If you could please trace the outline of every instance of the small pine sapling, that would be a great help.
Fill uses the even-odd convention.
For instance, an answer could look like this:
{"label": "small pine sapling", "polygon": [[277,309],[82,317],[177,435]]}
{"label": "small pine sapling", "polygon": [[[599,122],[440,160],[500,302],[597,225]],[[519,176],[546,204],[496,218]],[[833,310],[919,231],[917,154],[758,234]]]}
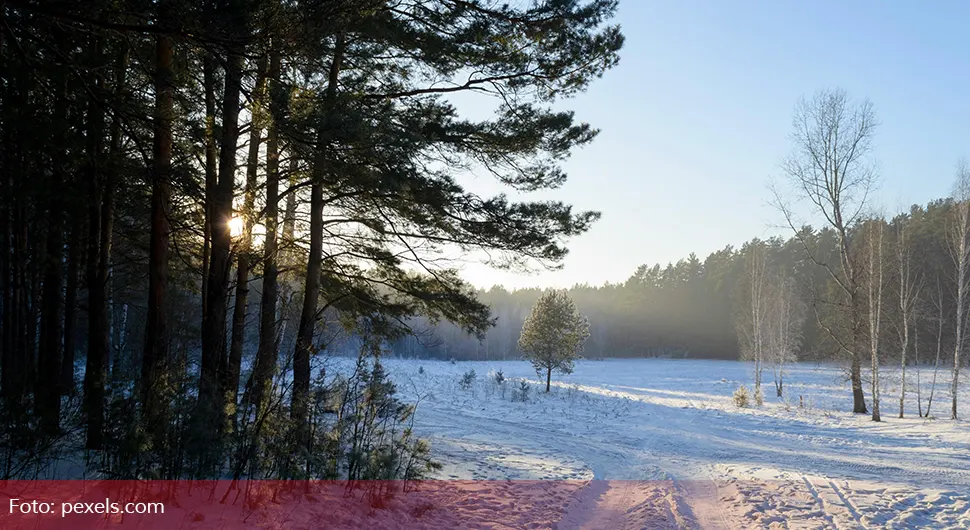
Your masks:
{"label": "small pine sapling", "polygon": [[520,381],[519,387],[513,390],[511,398],[515,402],[527,402],[529,398],[530,385],[524,379]]}
{"label": "small pine sapling", "polygon": [[474,383],[476,378],[476,374],[474,370],[470,370],[465,372],[459,382],[459,385],[461,389],[466,391],[470,389]]}
{"label": "small pine sapling", "polygon": [[741,385],[733,394],[733,399],[738,408],[745,408],[749,406],[750,402],[750,395],[748,390],[745,385]]}

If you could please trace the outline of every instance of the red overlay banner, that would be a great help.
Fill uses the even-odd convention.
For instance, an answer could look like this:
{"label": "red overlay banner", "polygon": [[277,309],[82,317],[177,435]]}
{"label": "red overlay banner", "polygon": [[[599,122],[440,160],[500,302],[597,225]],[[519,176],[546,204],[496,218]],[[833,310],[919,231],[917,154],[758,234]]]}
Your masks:
{"label": "red overlay banner", "polygon": [[[112,528],[163,529],[186,528],[246,529],[251,528],[291,529],[496,528],[586,528],[600,520],[642,519],[656,524],[649,527],[678,527],[677,506],[670,503],[673,484],[665,481],[449,481],[237,481],[0,481],[0,529],[57,529]],[[624,506],[624,512],[633,508],[640,512],[621,513],[596,513],[609,509],[608,496],[640,499],[639,506]]]}

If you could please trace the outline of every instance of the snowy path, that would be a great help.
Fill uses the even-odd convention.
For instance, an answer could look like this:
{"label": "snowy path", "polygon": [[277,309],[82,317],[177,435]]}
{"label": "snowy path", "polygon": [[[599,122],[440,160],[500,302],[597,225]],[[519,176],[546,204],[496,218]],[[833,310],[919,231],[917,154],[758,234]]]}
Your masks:
{"label": "snowy path", "polygon": [[[724,362],[639,360],[582,362],[575,373],[547,395],[533,395],[529,403],[510,402],[508,391],[515,382],[507,382],[505,393],[485,376],[489,370],[501,368],[507,377],[535,379],[527,363],[447,363],[389,360],[388,365],[406,396],[421,398],[415,430],[431,438],[436,453],[445,464],[441,479],[509,479],[594,480],[576,494],[564,513],[558,528],[970,528],[970,424],[964,421],[887,418],[881,425],[843,412],[850,396],[841,388],[837,371],[797,367],[786,384],[796,406],[788,406],[772,397],[762,408],[738,410],[729,399],[732,391],[747,375],[745,365]],[[461,372],[474,368],[479,382],[469,391],[456,387]],[[799,395],[809,406],[797,408]]]}

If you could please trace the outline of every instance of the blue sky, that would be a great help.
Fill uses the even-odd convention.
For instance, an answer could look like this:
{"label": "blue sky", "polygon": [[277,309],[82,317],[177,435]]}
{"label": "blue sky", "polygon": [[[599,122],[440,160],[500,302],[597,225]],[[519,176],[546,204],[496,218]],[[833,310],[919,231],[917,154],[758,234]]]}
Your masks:
{"label": "blue sky", "polygon": [[554,198],[604,214],[591,231],[573,240],[563,270],[523,276],[468,263],[461,274],[474,285],[564,287],[579,283],[599,284],[626,280],[639,264],[675,261],[694,251],[701,257],[728,244],[737,246],[748,239],[780,233],[781,216],[769,205],[768,179],[779,176],[779,163],[791,149],[788,138],[795,101],[822,88],[842,87],[854,98],[870,98],[881,124],[876,134],[874,155],[880,166],[881,183],[872,203],[888,212],[949,194],[957,159],[970,154],[970,2],[834,1],[667,1],[621,0],[618,20],[627,38],[619,66],[564,106],[603,131],[593,144],[575,153],[565,166],[571,179],[562,189],[532,196],[537,199]]}

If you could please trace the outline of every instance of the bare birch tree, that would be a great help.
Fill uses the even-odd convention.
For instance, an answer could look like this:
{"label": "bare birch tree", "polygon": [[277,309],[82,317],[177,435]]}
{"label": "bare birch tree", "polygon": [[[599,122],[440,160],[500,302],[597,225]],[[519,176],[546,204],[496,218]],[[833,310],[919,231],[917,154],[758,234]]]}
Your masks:
{"label": "bare birch tree", "polygon": [[[911,247],[906,219],[902,218],[897,224],[896,230],[895,253],[898,281],[899,320],[897,330],[900,341],[900,358],[901,374],[899,408],[899,418],[903,418],[905,404],[907,355],[910,343],[910,334],[915,310],[922,286],[922,280],[918,273],[913,271],[911,256]],[[918,357],[915,363],[919,363]]]}
{"label": "bare birch tree", "polygon": [[884,276],[883,255],[883,221],[877,218],[867,222],[867,242],[868,252],[867,267],[868,271],[867,280],[868,305],[871,370],[872,421],[881,421],[880,410],[879,344],[881,321]]}
{"label": "bare birch tree", "polygon": [[772,368],[776,393],[776,397],[783,397],[784,387],[785,367],[796,360],[796,352],[802,339],[801,332],[805,317],[804,307],[795,290],[795,282],[788,271],[780,270],[772,276],[771,288],[770,323],[770,334],[768,358]]}
{"label": "bare birch tree", "polygon": [[831,329],[832,338],[850,358],[850,375],[855,413],[867,413],[861,378],[861,359],[865,348],[864,317],[865,310],[858,269],[853,263],[849,228],[858,220],[877,181],[876,165],[871,158],[872,140],[877,124],[873,105],[867,100],[853,102],[842,89],[818,91],[813,97],[801,99],[795,107],[792,135],[793,151],[781,167],[796,199],[809,202],[815,214],[821,216],[838,236],[839,264],[825,262],[801,235],[792,206],[784,200],[785,194],[775,187],[775,203],[815,264],[824,268],[835,283],[844,299],[840,303],[848,308],[849,337],[840,337]]}
{"label": "bare birch tree", "polygon": [[956,269],[956,298],[954,349],[951,388],[952,401],[951,418],[958,419],[957,402],[961,352],[964,345],[966,330],[968,288],[970,260],[970,168],[965,160],[961,160],[958,164],[956,181],[953,191],[954,202],[949,226],[947,231],[948,248]]}
{"label": "bare birch tree", "polygon": [[944,297],[942,283],[939,277],[937,279],[937,295],[934,301],[937,312],[937,330],[936,353],[930,392],[924,417],[930,417],[930,412],[934,396],[942,350],[944,325],[946,320],[944,309]]}
{"label": "bare birch tree", "polygon": [[748,247],[745,258],[745,283],[743,308],[736,316],[736,324],[741,342],[741,359],[753,361],[755,396],[760,394],[765,357],[765,352],[770,331],[768,319],[769,304],[768,293],[768,276],[767,253],[764,242],[756,240]]}

